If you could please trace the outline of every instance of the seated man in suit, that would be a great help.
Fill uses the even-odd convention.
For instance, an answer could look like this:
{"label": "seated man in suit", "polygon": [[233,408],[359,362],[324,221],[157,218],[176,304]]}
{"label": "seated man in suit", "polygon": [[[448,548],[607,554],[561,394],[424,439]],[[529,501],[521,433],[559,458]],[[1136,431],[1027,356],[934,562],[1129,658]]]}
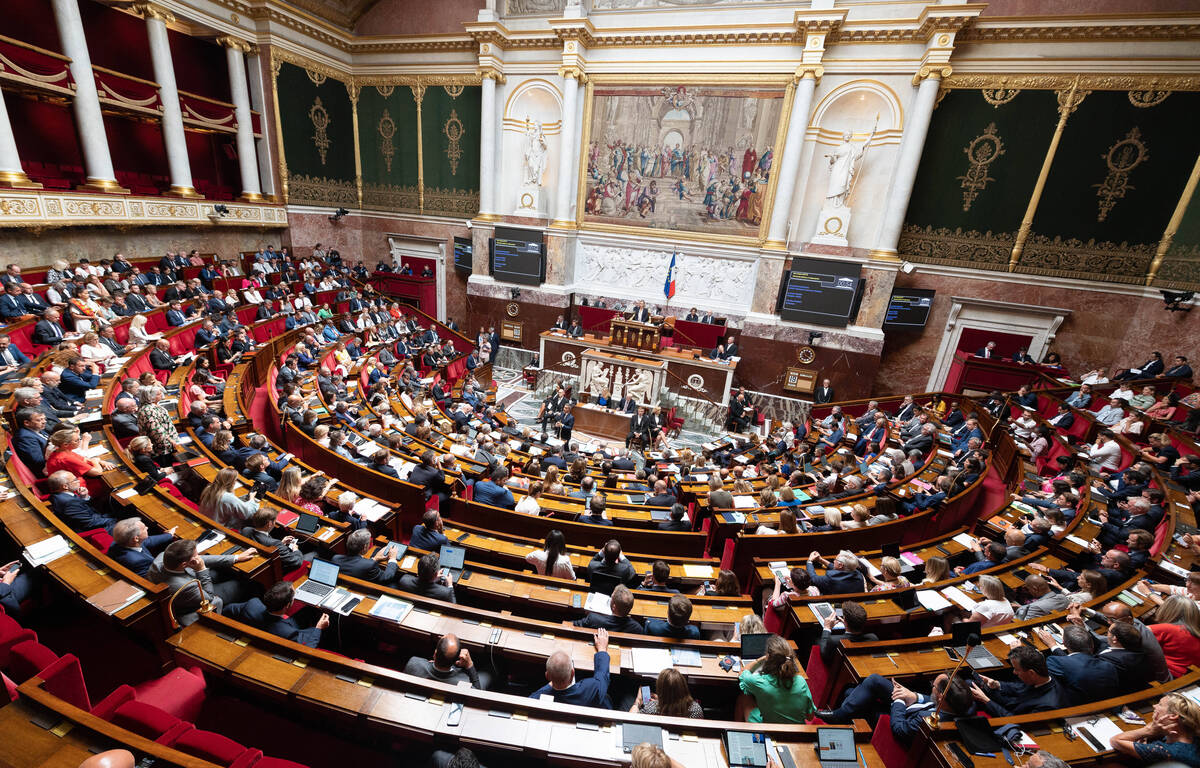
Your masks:
{"label": "seated man in suit", "polygon": [[[346,553],[332,556],[332,562],[341,569],[341,573],[356,578],[381,584],[390,585],[396,581],[398,567],[396,550],[390,545],[381,547],[372,559],[365,556],[371,545],[371,534],[366,528],[353,531],[346,537]],[[381,567],[380,563],[386,561],[386,566]]]}
{"label": "seated man in suit", "polygon": [[610,658],[608,652],[608,633],[604,628],[596,631],[592,677],[581,681],[576,680],[574,668],[569,654],[561,650],[555,652],[546,660],[546,673],[547,684],[533,693],[529,698],[538,699],[547,694],[557,703],[609,709],[613,706],[608,694]]}
{"label": "seated man in suit", "polygon": [[669,587],[670,571],[670,567],[664,560],[657,560],[652,563],[651,571],[646,574],[641,583],[640,588],[647,591],[662,592],[672,594],[679,594],[679,590]]}
{"label": "seated man in suit", "polygon": [[110,533],[118,521],[97,511],[90,502],[86,488],[72,471],[61,470],[51,474],[48,479],[51,507],[53,512],[74,530],[80,532],[102,528]]}
{"label": "seated man in suit", "polygon": [[693,608],[691,601],[686,597],[680,594],[675,594],[669,599],[667,620],[655,619],[649,619],[646,623],[646,633],[653,636],[668,637],[679,639],[700,639],[699,628],[689,623]]}
{"label": "seated man in suit", "polygon": [[157,371],[174,371],[178,364],[172,356],[170,352],[170,342],[166,339],[161,339],[156,341],[154,346],[149,355],[149,360],[152,368]]}
{"label": "seated man in suit", "polygon": [[1019,347],[1012,357],[1012,361],[1014,362],[1026,364],[1031,364],[1036,362],[1027,352],[1026,347]]}
{"label": "seated man in suit", "polygon": [[1153,677],[1151,666],[1145,653],[1142,635],[1133,624],[1122,621],[1114,621],[1109,626],[1106,636],[1107,647],[1100,651],[1096,658],[1114,668],[1117,676],[1117,696],[1126,695],[1146,690]]}
{"label": "seated man in suit", "polygon": [[995,341],[988,341],[985,346],[975,351],[975,356],[988,359],[999,358],[999,355],[996,350],[997,345]]}
{"label": "seated man in suit", "polygon": [[697,308],[693,307],[688,312],[684,319],[689,322],[700,322],[700,316],[697,310]]}
{"label": "seated man in suit", "polygon": [[441,547],[450,543],[444,532],[444,522],[437,510],[426,510],[422,519],[422,523],[416,525],[410,538],[410,546],[430,552],[438,552]]}
{"label": "seated man in suit", "polygon": [[505,485],[509,475],[508,469],[504,464],[499,464],[492,469],[488,480],[479,481],[474,484],[473,500],[478,503],[501,507],[507,509],[515,509],[516,501],[511,491]]}
{"label": "seated man in suit", "polygon": [[1177,378],[1186,379],[1192,377],[1192,370],[1187,362],[1187,358],[1181,355],[1177,355],[1174,359],[1174,363],[1172,367],[1166,370],[1157,377],[1162,378]]}
{"label": "seated man in suit", "polygon": [[631,563],[623,555],[620,543],[615,539],[610,539],[588,564],[587,570],[589,584],[595,592],[596,587],[592,577],[598,575],[605,576],[624,584],[635,584],[637,580],[637,575]]}
{"label": "seated man in suit", "polygon": [[486,690],[490,681],[486,672],[481,673],[477,670],[467,649],[462,647],[456,635],[447,634],[438,639],[433,659],[425,659],[414,656],[406,663],[403,672],[425,679],[434,680],[454,685],[468,681],[474,689]]}
{"label": "seated man in suit", "polygon": [[324,629],[328,628],[330,621],[328,613],[322,613],[314,627],[301,629],[296,620],[287,616],[294,602],[295,590],[289,581],[280,581],[268,588],[261,598],[252,598],[246,602],[227,605],[223,612],[225,616],[245,623],[286,640],[298,643],[313,648],[318,647]]}
{"label": "seated man in suit", "polygon": [[58,309],[47,309],[43,315],[43,319],[38,321],[30,338],[34,344],[48,346],[55,346],[61,341],[64,335],[64,331],[60,321],[61,315]]}
{"label": "seated man in suit", "polygon": [[590,524],[605,526],[613,526],[613,522],[605,517],[606,503],[606,497],[600,493],[595,493],[587,502],[588,510],[588,514],[580,517],[578,521]]}
{"label": "seated man in suit", "polygon": [[654,482],[653,495],[647,496],[644,502],[644,506],[669,507],[674,506],[677,501],[676,496],[670,492],[666,481],[661,479]]}
{"label": "seated man in suit", "polygon": [[590,611],[585,617],[574,622],[574,626],[635,634],[643,634],[645,631],[641,623],[630,617],[634,602],[633,593],[624,584],[616,586],[612,591],[609,607],[612,614],[608,615]]}
{"label": "seated man in suit", "polygon": [[457,603],[453,585],[448,578],[440,573],[440,558],[438,553],[434,552],[422,556],[417,562],[417,574],[405,574],[399,579],[398,588],[421,596],[452,603]]}
{"label": "seated man in suit", "polygon": [[0,382],[15,379],[22,375],[22,370],[31,362],[22,350],[12,343],[9,335],[0,333]]}
{"label": "seated man in suit", "polygon": [[1051,590],[1044,577],[1035,574],[1031,574],[1025,578],[1023,587],[1025,593],[1031,600],[1015,609],[1015,616],[1018,621],[1022,621],[1039,618],[1066,609],[1069,604],[1068,596],[1063,593]]}
{"label": "seated man in suit", "polygon": [[[145,577],[151,582],[167,584],[169,594],[182,593],[174,599],[173,610],[177,621],[185,626],[196,621],[203,600],[207,598],[215,611],[222,612],[224,605],[245,599],[243,585],[228,571],[236,564],[257,557],[257,551],[251,548],[234,555],[199,555],[196,550],[196,541],[181,539],[171,543],[157,557]],[[202,586],[203,594],[197,582]]]}
{"label": "seated man in suit", "polygon": [[682,504],[677,503],[673,503],[670,511],[668,520],[659,522],[657,528],[663,531],[688,531],[692,530],[690,522],[685,519],[687,510],[687,507]]}
{"label": "seated man in suit", "polygon": [[734,337],[730,335],[725,338],[724,343],[719,343],[714,349],[710,351],[709,357],[713,359],[727,360],[739,354],[738,346],[734,341]]}
{"label": "seated man in suit", "polygon": [[953,721],[955,717],[970,716],[975,709],[971,690],[961,677],[950,678],[947,674],[938,675],[933,681],[930,695],[919,694],[881,675],[873,673],[849,691],[838,708],[831,710],[817,710],[816,716],[831,724],[848,724],[854,719],[889,713],[891,735],[903,745],[909,745],[922,730],[924,719],[937,711],[942,721]]}
{"label": "seated man in suit", "polygon": [[1049,673],[1057,682],[1064,695],[1063,706],[1077,706],[1118,696],[1119,682],[1116,668],[1112,665],[1102,661],[1094,655],[1094,645],[1091,633],[1088,629],[1071,624],[1063,628],[1063,640],[1060,644],[1044,630],[1034,630],[1048,647],[1046,662]]}
{"label": "seated man in suit", "polygon": [[1015,682],[1001,682],[981,674],[977,677],[983,682],[982,686],[972,683],[971,690],[975,699],[990,717],[1002,717],[1054,710],[1067,705],[1067,698],[1061,685],[1049,672],[1046,660],[1040,652],[1030,646],[1020,645],[1010,652],[1008,659],[1016,678]]}
{"label": "seated man in suit", "polygon": [[[242,535],[253,541],[265,552],[273,552],[278,555],[280,566],[285,574],[298,569],[313,558],[313,554],[306,555],[300,551],[295,536],[287,535],[280,539],[276,539],[271,535],[275,528],[279,511],[263,504],[253,513],[241,531]],[[346,492],[339,496],[339,502],[344,496],[353,494]]]}
{"label": "seated man in suit", "polygon": [[15,418],[18,428],[13,440],[13,447],[21,461],[33,474],[39,477],[43,475],[49,435],[46,431],[47,415],[43,412],[31,407],[21,407],[17,410]]}
{"label": "seated man in suit", "polygon": [[[806,568],[812,584],[824,595],[852,594],[865,591],[865,584],[858,558],[847,550],[841,550],[831,564],[816,551],[812,551],[807,559]],[[817,562],[828,570],[822,575],[817,575],[814,566]]]}
{"label": "seated man in suit", "polygon": [[100,387],[100,379],[96,371],[96,364],[90,362],[79,356],[74,356],[69,359],[61,374],[61,378],[58,388],[70,402],[81,404],[85,403],[87,391]]}
{"label": "seated man in suit", "polygon": [[1056,414],[1047,420],[1050,425],[1058,429],[1065,430],[1070,428],[1075,423],[1075,416],[1071,411],[1070,407],[1065,404],[1059,404],[1056,410]]}
{"label": "seated man in suit", "polygon": [[10,282],[5,285],[5,292],[0,297],[0,318],[8,322],[26,318],[30,316],[27,306],[21,297],[21,287],[19,282]]}
{"label": "seated man in suit", "polygon": [[828,665],[837,661],[837,649],[841,647],[842,640],[850,640],[854,642],[876,641],[880,639],[873,633],[867,632],[868,620],[866,609],[861,603],[854,601],[843,601],[840,606],[844,628],[840,630],[834,630],[834,626],[837,622],[837,613],[831,613],[822,620],[822,631],[819,641],[819,652],[823,661]]}
{"label": "seated man in suit", "polygon": [[132,517],[118,521],[114,526],[112,532],[113,544],[109,547],[108,556],[138,575],[145,576],[153,564],[156,557],[162,551],[174,540],[176,529],[172,528],[164,533],[151,536],[146,525],[140,518]]}

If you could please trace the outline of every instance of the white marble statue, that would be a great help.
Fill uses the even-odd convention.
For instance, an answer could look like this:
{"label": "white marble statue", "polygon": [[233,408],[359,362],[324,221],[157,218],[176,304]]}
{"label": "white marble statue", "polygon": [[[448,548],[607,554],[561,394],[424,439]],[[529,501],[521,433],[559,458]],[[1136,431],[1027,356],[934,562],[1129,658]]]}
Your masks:
{"label": "white marble statue", "polygon": [[640,369],[637,373],[631,376],[631,380],[626,384],[625,395],[639,403],[649,402],[650,398],[651,390],[653,382],[652,374],[646,369]]}
{"label": "white marble statue", "polygon": [[598,398],[604,391],[610,389],[610,372],[598,361],[593,361],[591,368],[589,384],[589,392],[594,398]]}
{"label": "white marble statue", "polygon": [[860,146],[854,145],[850,130],[843,133],[842,143],[832,152],[825,155],[830,161],[830,176],[825,197],[827,206],[838,207],[846,207],[848,197],[853,187],[854,179],[859,169],[861,159],[870,143],[870,138]]}
{"label": "white marble statue", "polygon": [[540,121],[533,121],[526,117],[526,145],[524,157],[524,184],[528,186],[539,187],[546,168],[547,158],[547,143]]}

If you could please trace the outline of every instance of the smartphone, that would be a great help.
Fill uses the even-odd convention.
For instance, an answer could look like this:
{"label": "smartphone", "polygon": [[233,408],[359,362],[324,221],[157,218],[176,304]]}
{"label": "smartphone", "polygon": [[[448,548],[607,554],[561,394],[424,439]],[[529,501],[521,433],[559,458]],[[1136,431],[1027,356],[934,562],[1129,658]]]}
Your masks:
{"label": "smartphone", "polygon": [[572,595],[572,599],[571,601],[572,607],[577,609],[582,607],[583,602],[580,594],[577,593]]}
{"label": "smartphone", "polygon": [[641,700],[644,707],[651,699],[651,690],[649,685],[643,685],[641,688]]}
{"label": "smartphone", "polygon": [[450,710],[447,715],[446,726],[453,727],[460,725],[462,714],[464,708],[464,704],[460,702],[456,702],[451,705]]}

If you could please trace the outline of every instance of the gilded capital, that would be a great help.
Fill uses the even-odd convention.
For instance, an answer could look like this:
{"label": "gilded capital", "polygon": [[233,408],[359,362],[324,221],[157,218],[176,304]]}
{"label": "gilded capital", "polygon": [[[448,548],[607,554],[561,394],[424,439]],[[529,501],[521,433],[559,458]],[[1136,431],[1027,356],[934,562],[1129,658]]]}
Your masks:
{"label": "gilded capital", "polygon": [[477,69],[476,75],[482,79],[493,79],[497,85],[503,85],[506,81],[504,74],[494,67],[488,67],[484,67]]}
{"label": "gilded capital", "polygon": [[232,36],[221,36],[214,41],[220,46],[240,51],[247,54],[252,50],[251,44],[247,42]]}
{"label": "gilded capital", "polygon": [[154,19],[162,21],[165,24],[170,24],[176,21],[175,16],[168,10],[154,3],[145,1],[135,3],[132,7],[135,12],[147,19]]}
{"label": "gilded capital", "polygon": [[580,67],[573,65],[568,66],[563,66],[559,68],[558,73],[560,77],[575,79],[581,84],[585,84],[588,80],[587,75]]}
{"label": "gilded capital", "polygon": [[823,66],[819,64],[802,64],[796,70],[793,76],[793,84],[798,84],[804,79],[812,79],[818,82],[823,75]]}
{"label": "gilded capital", "polygon": [[943,63],[939,64],[930,64],[922,65],[913,78],[913,86],[919,85],[923,81],[930,78],[940,80],[950,76],[953,70],[949,64]]}

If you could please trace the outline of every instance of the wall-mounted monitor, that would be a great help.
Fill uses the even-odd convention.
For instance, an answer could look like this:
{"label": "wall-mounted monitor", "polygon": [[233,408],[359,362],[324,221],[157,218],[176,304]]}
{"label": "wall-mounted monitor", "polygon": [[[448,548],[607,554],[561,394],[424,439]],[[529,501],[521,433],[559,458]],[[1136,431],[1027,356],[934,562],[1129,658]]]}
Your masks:
{"label": "wall-mounted monitor", "polygon": [[921,328],[925,326],[928,320],[935,294],[935,290],[911,288],[895,288],[891,295],[883,324],[883,328],[894,329]]}
{"label": "wall-mounted monitor", "polygon": [[790,269],[783,272],[776,310],[784,320],[833,327],[845,327],[855,319],[862,296],[864,282],[861,277],[860,264],[797,257],[792,260]]}
{"label": "wall-mounted monitor", "polygon": [[497,227],[489,244],[490,248],[489,258],[492,277],[498,281],[537,286],[543,282],[545,273],[544,247],[542,232],[534,230]]}
{"label": "wall-mounted monitor", "polygon": [[470,238],[454,237],[453,246],[454,268],[461,273],[470,274],[473,270],[473,243]]}

